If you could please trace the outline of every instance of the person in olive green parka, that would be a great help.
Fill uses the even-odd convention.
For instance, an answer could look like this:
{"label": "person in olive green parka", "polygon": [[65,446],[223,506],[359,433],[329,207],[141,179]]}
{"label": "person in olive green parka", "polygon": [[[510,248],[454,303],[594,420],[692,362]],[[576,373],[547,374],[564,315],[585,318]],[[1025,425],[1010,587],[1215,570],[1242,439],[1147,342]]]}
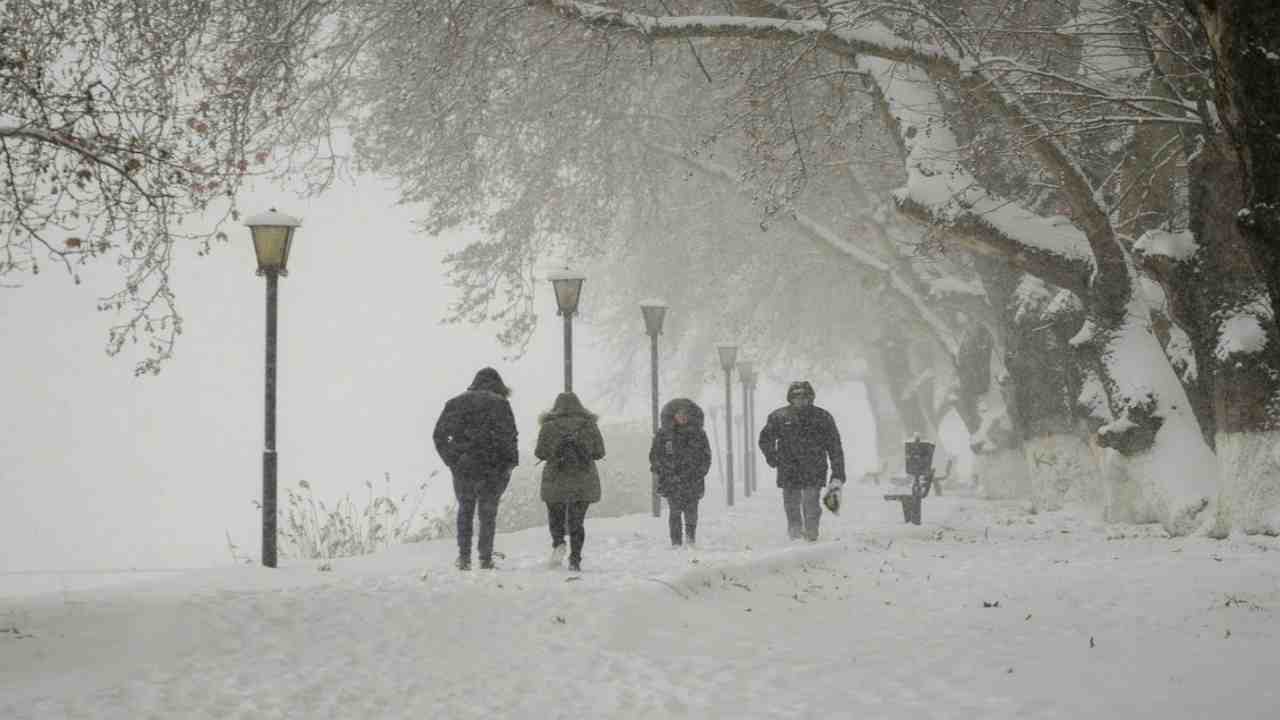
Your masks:
{"label": "person in olive green parka", "polygon": [[565,555],[565,534],[569,535],[569,568],[579,572],[585,536],[584,521],[589,504],[600,501],[602,493],[600,479],[596,462],[605,456],[605,448],[596,415],[586,410],[576,395],[569,392],[559,394],[551,410],[540,417],[540,430],[534,456],[546,463],[542,473],[540,494],[548,509],[548,523],[553,545],[550,566],[559,567]]}

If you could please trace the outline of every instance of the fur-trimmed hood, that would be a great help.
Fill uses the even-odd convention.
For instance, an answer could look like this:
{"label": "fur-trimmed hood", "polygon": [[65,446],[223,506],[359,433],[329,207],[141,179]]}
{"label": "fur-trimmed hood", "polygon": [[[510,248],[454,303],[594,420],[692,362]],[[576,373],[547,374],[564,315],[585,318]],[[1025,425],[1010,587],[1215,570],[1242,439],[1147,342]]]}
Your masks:
{"label": "fur-trimmed hood", "polygon": [[695,429],[702,429],[704,422],[704,412],[693,400],[686,398],[676,398],[667,402],[663,407],[660,414],[660,426],[664,429],[672,429],[674,425],[674,417],[678,414],[687,415],[689,419],[688,426]]}

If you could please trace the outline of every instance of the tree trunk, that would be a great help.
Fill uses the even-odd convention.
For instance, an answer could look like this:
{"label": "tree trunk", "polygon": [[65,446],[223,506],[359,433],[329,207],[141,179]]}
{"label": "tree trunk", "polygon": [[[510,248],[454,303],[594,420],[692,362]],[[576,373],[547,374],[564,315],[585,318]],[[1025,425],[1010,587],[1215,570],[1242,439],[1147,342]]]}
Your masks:
{"label": "tree trunk", "polygon": [[1236,529],[1249,533],[1280,534],[1280,467],[1270,451],[1280,437],[1276,411],[1280,406],[1280,353],[1254,352],[1227,352],[1240,322],[1254,322],[1257,331],[1265,334],[1266,347],[1275,348],[1280,341],[1276,325],[1256,303],[1266,293],[1246,251],[1242,228],[1232,221],[1233,208],[1241,206],[1240,165],[1220,140],[1210,139],[1190,164],[1193,231],[1202,249],[1204,277],[1197,294],[1208,302],[1207,311],[1196,320],[1208,330],[1196,355],[1203,359],[1201,372],[1210,379],[1220,483],[1217,521],[1210,534],[1221,537]]}
{"label": "tree trunk", "polygon": [[[1276,80],[1280,67],[1280,4],[1272,0],[1185,0],[1189,9],[1200,18],[1215,58],[1216,103],[1218,115],[1228,131],[1243,167],[1242,206],[1236,215],[1254,267],[1267,286],[1273,318],[1280,318],[1280,143],[1275,139],[1280,128],[1280,84]],[[1280,348],[1273,344],[1266,350],[1272,354],[1280,354]]]}
{"label": "tree trunk", "polygon": [[892,390],[884,379],[880,379],[867,385],[867,395],[875,421],[877,455],[879,460],[879,481],[883,483],[888,476],[903,473],[903,450],[902,443],[906,433],[892,397]]}

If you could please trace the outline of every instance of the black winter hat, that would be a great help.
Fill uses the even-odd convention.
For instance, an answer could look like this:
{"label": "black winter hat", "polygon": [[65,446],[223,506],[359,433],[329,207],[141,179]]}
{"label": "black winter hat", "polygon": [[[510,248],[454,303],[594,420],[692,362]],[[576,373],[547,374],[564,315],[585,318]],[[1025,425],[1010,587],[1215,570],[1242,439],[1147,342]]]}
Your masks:
{"label": "black winter hat", "polygon": [[811,384],[807,381],[792,381],[789,386],[785,397],[789,403],[794,397],[807,396],[812,401],[816,398],[816,394]]}

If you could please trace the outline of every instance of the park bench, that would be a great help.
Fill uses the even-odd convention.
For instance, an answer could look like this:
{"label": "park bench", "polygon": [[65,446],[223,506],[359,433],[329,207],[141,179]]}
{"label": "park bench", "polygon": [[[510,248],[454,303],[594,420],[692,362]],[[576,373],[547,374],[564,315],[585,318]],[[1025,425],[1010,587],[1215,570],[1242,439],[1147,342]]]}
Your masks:
{"label": "park bench", "polygon": [[946,471],[940,476],[935,476],[932,466],[933,453],[935,448],[934,444],[915,439],[905,443],[905,461],[907,477],[890,479],[895,484],[910,485],[910,492],[885,494],[883,498],[887,501],[896,501],[901,503],[905,522],[917,525],[921,524],[922,500],[928,496],[935,483],[946,478],[949,474],[951,463],[949,459]]}

